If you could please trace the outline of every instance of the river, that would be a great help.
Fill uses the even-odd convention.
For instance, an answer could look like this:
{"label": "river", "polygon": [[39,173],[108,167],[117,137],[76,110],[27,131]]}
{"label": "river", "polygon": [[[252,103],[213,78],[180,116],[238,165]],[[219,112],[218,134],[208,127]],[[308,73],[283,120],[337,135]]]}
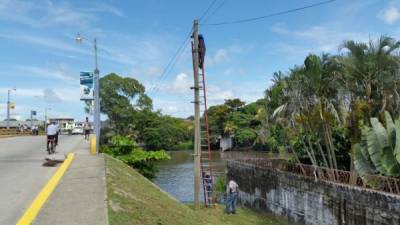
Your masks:
{"label": "river", "polygon": [[[170,151],[171,160],[161,162],[157,164],[159,171],[156,178],[153,181],[164,190],[169,193],[181,202],[193,202],[193,198],[194,194],[193,189],[194,184],[193,177],[193,151],[186,150],[188,151]],[[263,157],[267,158],[276,157],[273,154],[260,152],[234,152],[220,153],[216,151],[212,153],[212,161],[211,161],[213,172],[216,176],[225,176],[225,159],[233,158],[256,157]]]}

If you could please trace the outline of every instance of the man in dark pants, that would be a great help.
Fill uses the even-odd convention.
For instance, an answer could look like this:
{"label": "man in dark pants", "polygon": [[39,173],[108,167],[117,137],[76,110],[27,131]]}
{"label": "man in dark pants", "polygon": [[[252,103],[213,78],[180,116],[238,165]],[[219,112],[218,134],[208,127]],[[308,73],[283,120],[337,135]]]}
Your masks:
{"label": "man in dark pants", "polygon": [[85,139],[85,140],[89,140],[90,132],[90,125],[88,119],[88,117],[86,117],[86,121],[85,121],[83,129],[84,129]]}

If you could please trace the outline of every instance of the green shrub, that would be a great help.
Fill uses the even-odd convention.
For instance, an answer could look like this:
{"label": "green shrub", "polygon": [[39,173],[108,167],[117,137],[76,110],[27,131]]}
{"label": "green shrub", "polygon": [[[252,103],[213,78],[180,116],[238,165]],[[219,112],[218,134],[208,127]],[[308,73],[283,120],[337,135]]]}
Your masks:
{"label": "green shrub", "polygon": [[173,147],[173,150],[184,150],[193,149],[194,146],[192,141],[187,141],[185,142],[181,142],[177,144]]}
{"label": "green shrub", "polygon": [[254,142],[257,137],[257,135],[253,129],[247,128],[242,128],[244,129],[239,129],[237,130],[234,138],[236,142],[239,147],[245,147],[252,146]]}
{"label": "green shrub", "polygon": [[266,144],[269,150],[275,153],[278,153],[279,151],[279,144],[277,140],[276,141],[275,137],[271,136],[267,138]]}
{"label": "green shrub", "polygon": [[217,199],[219,199],[223,197],[225,195],[226,191],[226,177],[224,176],[220,176],[222,177],[217,177],[216,181],[215,182],[215,188]]}
{"label": "green shrub", "polygon": [[163,150],[155,151],[145,151],[138,147],[136,143],[131,139],[126,137],[120,136],[113,136],[110,146],[104,145],[101,146],[101,152],[108,154],[120,160],[134,168],[138,170],[141,174],[150,179],[155,178],[155,175],[158,171],[154,163],[161,160],[169,160],[170,156]]}

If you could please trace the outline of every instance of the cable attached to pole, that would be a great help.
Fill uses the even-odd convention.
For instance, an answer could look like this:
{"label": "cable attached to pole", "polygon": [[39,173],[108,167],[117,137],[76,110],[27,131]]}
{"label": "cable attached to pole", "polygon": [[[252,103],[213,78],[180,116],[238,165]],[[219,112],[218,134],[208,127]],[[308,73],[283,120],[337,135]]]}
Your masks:
{"label": "cable attached to pole", "polygon": [[251,22],[264,19],[282,15],[288,14],[299,11],[307,9],[312,8],[331,3],[336,1],[338,0],[326,0],[328,1],[324,1],[305,6],[297,8],[295,8],[279,12],[266,15],[262,16],[244,19],[229,21],[220,22],[214,23],[209,23],[199,24],[202,26],[216,26],[227,25],[243,23]]}

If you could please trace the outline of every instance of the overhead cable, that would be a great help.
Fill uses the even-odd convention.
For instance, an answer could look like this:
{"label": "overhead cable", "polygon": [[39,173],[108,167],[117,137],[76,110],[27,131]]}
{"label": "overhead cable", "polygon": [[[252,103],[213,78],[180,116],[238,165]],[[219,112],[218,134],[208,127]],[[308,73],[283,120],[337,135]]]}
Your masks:
{"label": "overhead cable", "polygon": [[283,11],[270,14],[262,16],[254,17],[245,19],[241,19],[237,20],[227,21],[212,23],[205,23],[199,25],[206,26],[217,26],[234,24],[245,23],[251,22],[264,19],[278,16],[288,14],[299,11],[307,9],[312,8],[331,3],[336,1],[338,0],[326,0],[328,1],[324,1],[305,6],[297,8],[295,8]]}

